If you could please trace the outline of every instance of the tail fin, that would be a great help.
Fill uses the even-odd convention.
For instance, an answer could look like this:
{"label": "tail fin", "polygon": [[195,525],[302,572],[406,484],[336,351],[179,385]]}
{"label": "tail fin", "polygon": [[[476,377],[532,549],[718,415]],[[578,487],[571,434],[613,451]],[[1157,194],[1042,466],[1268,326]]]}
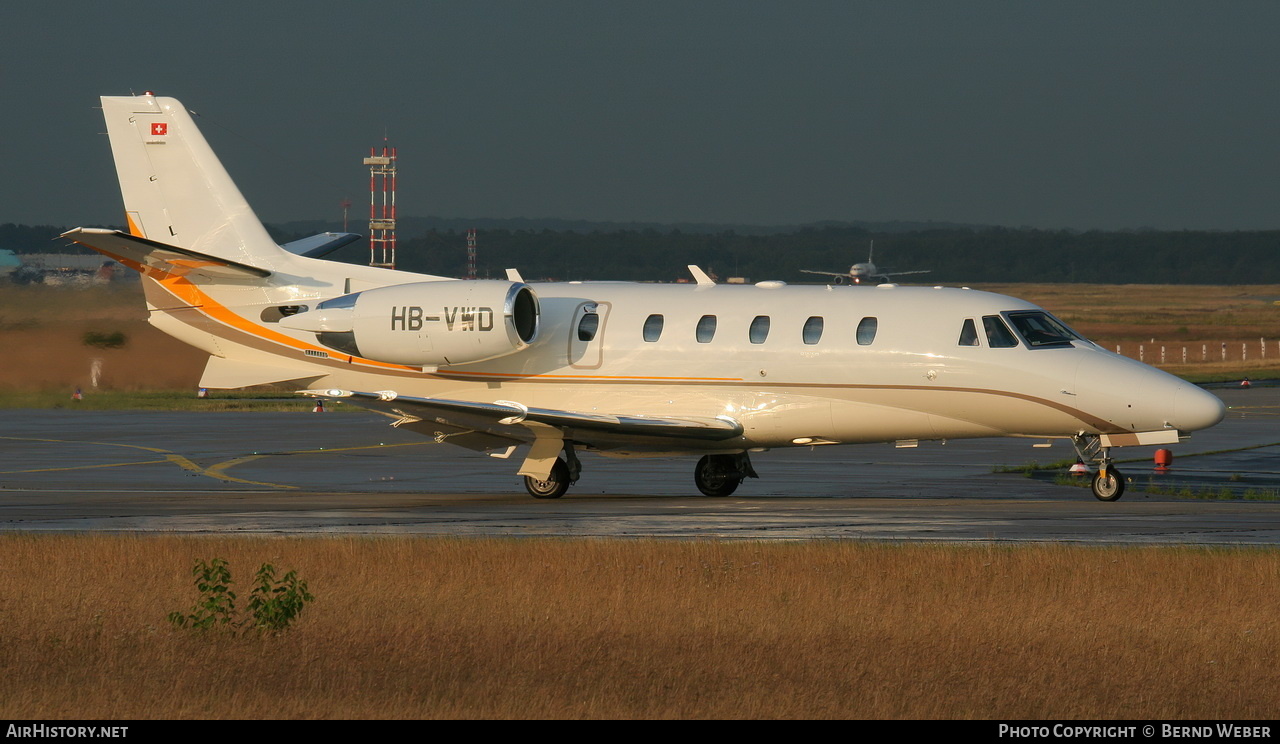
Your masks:
{"label": "tail fin", "polygon": [[129,232],[137,237],[251,266],[268,268],[284,253],[266,231],[205,140],[189,113],[177,100],[148,94],[132,97],[101,97],[102,106],[125,208]]}

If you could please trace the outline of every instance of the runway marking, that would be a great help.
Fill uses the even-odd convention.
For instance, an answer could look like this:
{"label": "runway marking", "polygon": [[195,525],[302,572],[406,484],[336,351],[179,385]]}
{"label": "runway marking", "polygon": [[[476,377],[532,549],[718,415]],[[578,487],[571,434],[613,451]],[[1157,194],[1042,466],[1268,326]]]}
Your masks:
{"label": "runway marking", "polygon": [[[247,481],[227,475],[225,471],[232,467],[256,460],[270,457],[315,454],[323,454],[358,450],[413,446],[419,446],[433,443],[429,441],[392,444],[365,445],[335,448],[325,448],[255,454],[242,456],[212,465],[205,469],[204,474],[210,475],[217,478],[249,483],[258,483],[253,481]],[[296,489],[298,486],[265,483],[261,485],[269,485],[280,488]]]}
{"label": "runway marking", "polygon": [[77,466],[11,471],[0,471],[0,473],[55,472],[110,467],[118,467],[169,462],[183,469],[196,474],[221,480],[282,489],[296,489],[296,486],[248,480],[227,475],[217,470],[218,464],[206,470],[185,456],[164,449],[130,444],[76,440],[64,440],[41,438],[0,436],[1,439],[20,441],[79,444],[137,449],[164,455],[164,459],[138,462],[105,464],[88,466]]}
{"label": "runway marking", "polygon": [[141,461],[135,462],[113,463],[64,467],[27,469],[21,470],[10,470],[0,471],[0,474],[14,474],[69,471],[141,465],[158,464],[171,461],[167,459]]}

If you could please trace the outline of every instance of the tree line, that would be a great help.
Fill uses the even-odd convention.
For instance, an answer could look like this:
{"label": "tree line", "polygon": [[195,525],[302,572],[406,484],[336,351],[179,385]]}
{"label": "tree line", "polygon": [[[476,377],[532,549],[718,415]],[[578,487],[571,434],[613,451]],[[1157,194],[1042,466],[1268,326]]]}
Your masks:
{"label": "tree line", "polygon": [[[696,264],[722,279],[741,276],[749,280],[822,281],[800,269],[840,272],[866,259],[874,240],[874,263],[886,271],[930,270],[927,274],[905,277],[903,281],[946,284],[1012,282],[1188,284],[1280,284],[1280,231],[1057,231],[1020,228],[950,226],[930,229],[882,230],[840,224],[745,234],[734,230],[695,232],[659,228],[600,230],[532,229],[478,229],[478,276],[502,279],[506,268],[517,268],[526,279],[668,281],[688,278],[687,264]],[[398,241],[397,268],[446,276],[467,275],[466,231],[432,229]],[[8,224],[0,224],[0,247],[20,253],[74,252],[84,250],[56,238],[66,227]],[[369,262],[367,243],[358,242],[327,257],[356,264]],[[273,238],[282,243],[310,235],[268,225]]]}
{"label": "tree line", "polygon": [[[822,282],[820,277],[803,273],[801,269],[842,272],[867,259],[874,240],[874,262],[883,271],[929,270],[927,274],[902,277],[902,282],[947,284],[1013,282],[1185,284],[1280,284],[1280,232],[1078,232],[996,228],[879,233],[856,228],[818,228],[771,235],[699,234],[655,230],[600,232],[477,230],[477,271],[481,277],[501,278],[506,268],[517,268],[526,279],[668,281],[689,277],[686,266],[694,263],[722,279],[739,276],[751,281],[778,279],[790,282]],[[447,276],[465,276],[467,264],[465,233],[433,232],[421,237],[399,242],[397,260],[399,268]],[[368,248],[355,244],[342,250],[341,259],[360,264],[368,261]]]}

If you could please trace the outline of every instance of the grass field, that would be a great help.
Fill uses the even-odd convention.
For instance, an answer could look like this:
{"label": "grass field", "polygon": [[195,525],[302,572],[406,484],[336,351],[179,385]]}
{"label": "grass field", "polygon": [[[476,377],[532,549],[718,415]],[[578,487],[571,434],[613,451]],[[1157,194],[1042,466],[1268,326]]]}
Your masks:
{"label": "grass field", "polygon": [[[1275,713],[1274,660],[1280,650],[1280,623],[1275,608],[1280,553],[1268,550],[888,545],[836,542],[783,543],[642,541],[50,536],[0,535],[0,715],[13,719],[367,718],[1002,719],[1270,719]],[[169,611],[185,611],[198,600],[189,570],[196,559],[227,558],[245,599],[253,571],[263,562],[297,571],[315,597],[292,631],[270,636],[177,630],[165,620]]]}
{"label": "grass field", "polygon": [[[1019,297],[1045,307],[1088,338],[1113,351],[1119,346],[1122,354],[1139,359],[1138,345],[1144,345],[1143,361],[1198,383],[1238,380],[1245,376],[1257,379],[1280,377],[1280,286],[1126,285],[1015,284],[1011,285],[974,285],[978,288]],[[1186,347],[1189,363],[1182,363],[1182,350]],[[1207,347],[1208,361],[1200,361],[1202,350]],[[1161,362],[1161,348],[1165,350],[1165,362]]]}

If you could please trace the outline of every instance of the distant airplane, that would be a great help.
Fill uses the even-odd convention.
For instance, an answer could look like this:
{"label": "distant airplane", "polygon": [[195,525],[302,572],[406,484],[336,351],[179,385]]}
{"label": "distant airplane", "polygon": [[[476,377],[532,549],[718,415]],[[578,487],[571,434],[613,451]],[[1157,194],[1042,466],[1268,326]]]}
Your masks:
{"label": "distant airplane", "polygon": [[472,281],[328,261],[312,256],[346,238],[328,234],[285,248],[272,240],[180,102],[150,94],[101,98],[129,231],[77,227],[63,235],[140,272],[151,324],[211,355],[198,386],[223,389],[274,383],[320,399],[338,399],[382,413],[396,426],[444,443],[505,458],[518,451],[525,488],[536,498],[558,498],[579,478],[583,451],[614,457],[695,456],[694,485],[707,496],[728,496],[747,478],[758,477],[749,456],[766,449],[877,442],[913,447],[923,440],[1010,436],[1070,440],[1081,458],[1096,465],[1093,494],[1106,502],[1119,498],[1126,484],[1109,455],[1113,446],[1174,444],[1186,433],[1218,424],[1226,411],[1219,398],[1185,381],[1090,343],[1040,307],[1011,297],[959,288],[790,286],[776,280],[752,285],[720,284],[694,267],[695,284],[600,282],[525,283],[514,270],[505,279]]}
{"label": "distant airplane", "polygon": [[870,282],[880,279],[888,282],[892,276],[927,273],[931,270],[919,270],[900,272],[887,272],[879,270],[873,262],[874,241],[872,241],[867,262],[857,263],[851,266],[848,272],[843,273],[809,270],[801,269],[802,273],[815,274],[836,277],[838,283],[846,279],[855,284]]}

